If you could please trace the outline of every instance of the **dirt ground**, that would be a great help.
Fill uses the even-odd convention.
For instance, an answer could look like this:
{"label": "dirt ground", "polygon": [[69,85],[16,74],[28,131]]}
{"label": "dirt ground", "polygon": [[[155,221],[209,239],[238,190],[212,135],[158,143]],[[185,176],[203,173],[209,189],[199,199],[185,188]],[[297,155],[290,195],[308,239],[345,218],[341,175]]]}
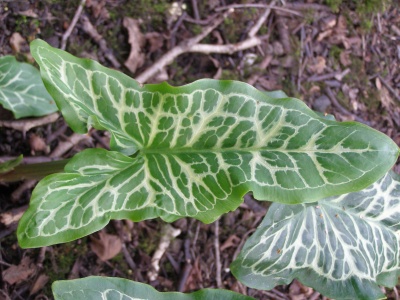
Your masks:
{"label": "dirt ground", "polygon": [[[94,59],[104,65],[121,71],[143,83],[167,81],[172,85],[182,85],[201,78],[232,79],[247,82],[262,90],[282,90],[289,95],[303,100],[316,111],[333,114],[338,120],[356,120],[383,132],[400,145],[400,9],[396,2],[371,0],[365,1],[332,0],[274,1],[276,7],[267,12],[266,7],[271,1],[188,0],[184,1],[138,0],[77,0],[69,1],[47,0],[9,1],[0,0],[0,56],[12,54],[22,61],[34,63],[29,51],[29,42],[39,37],[55,47],[64,48],[76,56]],[[268,204],[254,201],[250,195],[237,211],[225,215],[216,223],[206,225],[194,220],[183,219],[171,224],[182,231],[171,243],[160,262],[160,270],[155,280],[150,281],[148,274],[151,258],[159,243],[163,221],[154,220],[137,223],[126,221],[113,221],[103,231],[70,243],[37,249],[20,249],[15,232],[19,214],[26,209],[35,180],[0,185],[0,299],[52,299],[51,284],[55,280],[85,277],[91,275],[117,276],[150,284],[160,291],[191,291],[206,287],[221,287],[262,299],[325,299],[322,295],[296,281],[287,286],[280,286],[270,291],[257,291],[243,286],[229,273],[229,265],[239,252],[246,238],[252,234],[264,215]],[[88,137],[75,137],[62,118],[24,132],[12,127],[0,127],[0,161],[23,154],[27,163],[47,161],[51,158],[67,158],[88,147],[108,147],[109,137],[106,132],[94,131]],[[180,56],[170,56],[172,63],[163,65],[162,61],[172,48],[182,50]],[[397,289],[385,289],[388,299],[398,299]],[[12,120],[12,114],[0,108],[0,120]],[[210,29],[211,24],[220,18],[219,26]],[[207,46],[197,48],[200,53],[193,52],[199,43]],[[219,284],[216,274],[221,269]]]}

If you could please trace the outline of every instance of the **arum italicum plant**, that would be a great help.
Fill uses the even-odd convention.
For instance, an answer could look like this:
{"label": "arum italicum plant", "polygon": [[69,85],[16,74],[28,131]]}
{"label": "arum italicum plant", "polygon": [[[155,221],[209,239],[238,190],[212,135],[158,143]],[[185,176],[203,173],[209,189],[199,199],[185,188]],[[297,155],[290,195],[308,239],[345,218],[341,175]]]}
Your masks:
{"label": "arum italicum plant", "polygon": [[[18,237],[21,247],[38,247],[71,241],[100,230],[112,219],[127,219],[138,221],[159,217],[169,223],[186,216],[208,223],[215,221],[224,213],[237,209],[242,202],[244,194],[251,191],[257,200],[273,202],[262,224],[246,243],[241,253],[231,266],[232,273],[245,285],[259,289],[270,289],[279,284],[288,284],[295,278],[328,296],[337,299],[375,299],[384,297],[379,286],[395,287],[399,273],[400,185],[398,176],[389,171],[397,159],[399,148],[390,138],[362,124],[354,122],[337,122],[317,115],[299,100],[287,97],[281,93],[264,93],[242,82],[203,79],[181,87],[172,87],[165,83],[142,85],[122,73],[106,68],[91,60],[77,58],[63,51],[51,47],[38,39],[31,44],[31,52],[40,67],[43,82],[69,125],[75,132],[84,133],[92,127],[109,131],[111,152],[103,149],[87,149],[76,155],[67,164],[63,173],[46,176],[34,189],[29,207],[19,223]],[[92,277],[78,280],[57,282],[52,286],[56,299],[100,299],[101,295],[108,299],[138,299],[248,299],[248,297],[222,290],[202,290],[196,294],[158,293],[145,285],[120,279]]]}

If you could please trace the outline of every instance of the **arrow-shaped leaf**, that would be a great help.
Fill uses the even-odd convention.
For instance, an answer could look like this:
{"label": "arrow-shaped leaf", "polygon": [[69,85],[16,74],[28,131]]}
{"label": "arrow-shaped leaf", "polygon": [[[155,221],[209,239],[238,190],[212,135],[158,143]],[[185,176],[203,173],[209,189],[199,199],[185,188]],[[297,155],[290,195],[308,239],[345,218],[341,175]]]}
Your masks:
{"label": "arrow-shaped leaf", "polygon": [[249,287],[260,289],[271,289],[276,285],[287,284],[296,278],[304,284],[314,288],[326,296],[336,299],[380,299],[384,296],[377,284],[392,287],[396,285],[400,270],[400,187],[399,176],[391,172],[383,178],[365,190],[322,200],[316,203],[299,205],[272,204],[263,222],[246,243],[238,258],[231,266],[232,271],[239,280]]}
{"label": "arrow-shaped leaf", "polygon": [[[78,132],[84,132],[89,125],[108,130],[112,134],[111,148],[124,154],[85,151],[67,166],[65,174],[55,175],[42,181],[33,193],[30,207],[20,223],[19,234],[21,246],[41,246],[38,241],[67,241],[100,229],[112,218],[128,218],[139,220],[160,216],[168,221],[187,216],[211,223],[222,214],[238,207],[244,194],[251,190],[258,199],[290,203],[312,202],[328,196],[362,189],[381,177],[394,164],[399,149],[388,137],[364,125],[352,122],[340,123],[319,117],[300,101],[292,98],[275,99],[246,84],[232,81],[201,80],[182,87],[172,87],[166,84],[140,86],[136,81],[118,72],[102,67],[96,62],[76,58],[41,41],[34,41],[30,50],[40,66],[45,85],[58,104],[71,127]],[[98,155],[102,160],[88,158]],[[66,217],[58,218],[62,213]],[[134,155],[130,158],[123,155]]]}
{"label": "arrow-shaped leaf", "polygon": [[16,61],[15,57],[11,56],[0,57],[0,103],[5,108],[13,112],[16,119],[17,118],[32,116],[43,116],[57,111],[57,107],[53,100],[46,90],[40,77],[40,74],[38,70],[29,64]]}
{"label": "arrow-shaped leaf", "polygon": [[203,289],[192,293],[164,292],[158,292],[152,287],[146,284],[135,282],[120,278],[98,277],[93,276],[82,279],[63,281],[56,281],[52,287],[55,300],[73,300],[82,299],[133,300],[205,300],[254,300],[254,298],[226,290],[214,289]]}

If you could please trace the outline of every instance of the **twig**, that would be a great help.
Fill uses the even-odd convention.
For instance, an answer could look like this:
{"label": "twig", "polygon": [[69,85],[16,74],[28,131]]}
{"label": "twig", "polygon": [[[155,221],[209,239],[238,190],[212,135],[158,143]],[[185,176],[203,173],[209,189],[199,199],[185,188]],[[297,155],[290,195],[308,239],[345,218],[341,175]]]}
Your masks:
{"label": "twig", "polygon": [[244,41],[233,44],[218,45],[206,44],[198,44],[194,45],[187,50],[186,52],[195,52],[209,54],[211,53],[230,54],[257,46],[261,44],[263,39],[262,37],[253,37],[245,40]]}
{"label": "twig", "polygon": [[230,10],[225,13],[220,17],[215,19],[212,24],[205,28],[200,34],[181,43],[170,50],[161,57],[150,67],[136,77],[136,80],[141,83],[145,83],[158,72],[162,70],[165,66],[169,64],[178,56],[186,52],[194,45],[195,45],[205,38],[206,36],[220,24],[221,24],[228,15],[234,11]]}
{"label": "twig", "polygon": [[81,1],[77,10],[76,11],[71,23],[65,33],[63,34],[61,44],[61,49],[64,50],[66,49],[66,44],[67,40],[71,34],[73,29],[76,25],[82,12],[84,5],[85,7],[86,0],[81,0]]}
{"label": "twig", "polygon": [[319,298],[320,294],[320,293],[316,291],[310,296],[309,300],[317,300]]}
{"label": "twig", "polygon": [[300,91],[301,84],[301,80],[303,69],[302,67],[303,65],[304,52],[303,45],[304,47],[305,34],[304,25],[302,25],[300,31],[300,48],[299,63],[298,68],[297,87],[297,91]]}
{"label": "twig", "polygon": [[180,292],[184,292],[187,280],[192,269],[193,268],[192,263],[192,258],[190,254],[190,238],[186,238],[184,244],[185,263],[182,274],[181,275],[178,286],[178,291]]}
{"label": "twig", "polygon": [[56,139],[68,129],[68,125],[63,121],[61,126],[54,132],[50,134],[46,137],[46,144],[49,144]]}
{"label": "twig", "polygon": [[248,34],[248,37],[251,38],[255,37],[255,36],[260,29],[263,24],[267,19],[271,12],[271,7],[275,5],[276,1],[275,0],[271,2],[270,6],[266,7],[266,9],[262,15],[258,19],[254,26],[251,28]]}
{"label": "twig", "polygon": [[[269,65],[272,60],[272,55],[267,55],[259,65],[258,68],[262,70],[266,69]],[[255,84],[260,77],[262,75],[259,73],[254,73],[247,81],[248,84],[253,85]]]}
{"label": "twig", "polygon": [[220,251],[219,240],[219,220],[215,221],[214,243],[215,250],[215,254],[216,274],[216,278],[217,286],[218,288],[222,288],[221,271]]}
{"label": "twig", "polygon": [[400,97],[399,95],[390,85],[381,75],[377,75],[377,76],[380,80],[385,86],[393,95],[396,99],[396,100],[400,102]]}
{"label": "twig", "polygon": [[194,13],[194,17],[196,20],[200,20],[200,17],[198,9],[197,0],[191,0],[193,12]]}
{"label": "twig", "polygon": [[11,195],[11,198],[13,202],[19,201],[25,191],[34,187],[37,181],[38,180],[32,179],[28,179],[30,180],[25,180],[16,190],[15,189]]}
{"label": "twig", "polygon": [[308,78],[307,81],[310,82],[323,81],[329,79],[335,78],[340,81],[341,81],[342,78],[350,72],[350,69],[346,69],[343,71],[336,71],[331,73],[320,75],[314,75]]}
{"label": "twig", "polygon": [[275,0],[273,3],[269,4],[251,4],[253,3],[245,4],[234,4],[216,8],[215,11],[217,11],[217,12],[229,9],[237,9],[256,8],[265,8],[285,12],[302,17],[304,15],[300,13],[287,8],[276,6],[275,5]]}
{"label": "twig", "polygon": [[39,268],[43,268],[43,263],[45,259],[45,256],[47,248],[46,246],[41,248],[38,256],[36,262],[36,264]]}
{"label": "twig", "polygon": [[17,223],[22,216],[26,209],[27,209],[28,205],[26,205],[1,213],[0,216],[0,223],[7,227],[14,223]]}
{"label": "twig", "polygon": [[325,88],[326,93],[333,104],[342,114],[350,116],[355,120],[357,121],[368,125],[370,123],[355,115],[342,106],[338,101],[333,93],[333,91],[328,87]]}
{"label": "twig", "polygon": [[57,146],[49,156],[50,158],[60,157],[81,141],[89,138],[89,136],[75,133],[74,133],[65,141],[59,142],[58,146]]}
{"label": "twig", "polygon": [[395,295],[395,300],[399,300],[399,296],[398,291],[396,286],[394,286],[393,289],[393,291]]}
{"label": "twig", "polygon": [[310,10],[310,9],[314,10],[318,10],[327,11],[331,12],[331,9],[327,6],[319,4],[313,3],[304,3],[296,2],[294,3],[288,3],[287,2],[286,7],[294,9],[306,10]]}
{"label": "twig", "polygon": [[59,117],[59,113],[53,113],[44,117],[43,117],[31,119],[26,119],[7,121],[0,121],[0,127],[6,127],[21,131],[22,131],[24,138],[26,133],[26,132],[35,127],[41,126],[55,122]]}
{"label": "twig", "polygon": [[110,61],[114,68],[120,69],[121,65],[115,57],[112,52],[107,46],[107,44],[105,40],[98,32],[94,26],[92,25],[87,16],[83,15],[85,16],[82,16],[82,29],[99,45],[100,49],[104,54],[105,57]]}
{"label": "twig", "polygon": [[181,230],[173,227],[169,224],[165,224],[161,230],[162,234],[158,247],[154,253],[151,262],[151,270],[149,270],[147,274],[150,281],[153,281],[157,279],[158,273],[160,268],[159,263],[162,257],[169,246],[172,239],[177,236],[181,233]]}
{"label": "twig", "polygon": [[[33,156],[31,157],[23,157],[22,164],[31,164],[47,162],[54,161],[62,159],[60,158],[44,156]],[[14,156],[1,156],[0,159],[0,163],[3,162],[14,159],[18,158]]]}
{"label": "twig", "polygon": [[286,300],[286,299],[279,296],[274,293],[267,291],[261,291],[261,293],[267,296],[271,299],[276,300]]}
{"label": "twig", "polygon": [[94,130],[90,132],[90,135],[105,149],[110,150],[110,148],[108,144],[104,141],[97,131]]}

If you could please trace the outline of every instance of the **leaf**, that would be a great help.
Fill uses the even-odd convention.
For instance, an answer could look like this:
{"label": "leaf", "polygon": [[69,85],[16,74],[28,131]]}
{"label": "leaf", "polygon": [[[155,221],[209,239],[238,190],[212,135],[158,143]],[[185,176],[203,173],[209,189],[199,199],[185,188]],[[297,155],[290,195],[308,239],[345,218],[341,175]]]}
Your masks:
{"label": "leaf", "polygon": [[46,86],[60,107],[65,118],[75,131],[84,133],[90,125],[108,130],[111,134],[111,149],[122,153],[113,152],[97,149],[83,151],[66,166],[65,173],[53,175],[41,181],[33,193],[30,206],[20,223],[18,231],[21,246],[40,246],[72,240],[103,228],[111,219],[127,218],[136,221],[158,217],[170,222],[187,215],[210,224],[222,214],[238,207],[244,194],[251,190],[257,199],[290,203],[312,202],[328,196],[362,189],[381,177],[395,162],[398,152],[396,144],[388,137],[364,125],[353,122],[338,123],[319,117],[300,101],[292,98],[274,99],[246,84],[232,81],[202,80],[180,87],[172,87],[166,84],[140,86],[136,81],[116,71],[107,69],[92,61],[79,59],[37,40],[31,46],[33,55],[41,67],[42,76]]}
{"label": "leaf", "polygon": [[57,107],[51,97],[46,90],[40,77],[40,74],[38,70],[29,64],[16,61],[15,57],[11,56],[0,57],[0,104],[6,109],[11,110],[16,118],[19,118],[33,116],[43,116],[57,111]]}
{"label": "leaf", "polygon": [[120,278],[102,277],[91,276],[83,279],[61,281],[57,281],[53,283],[52,287],[55,300],[97,299],[106,299],[111,300],[115,299],[134,300],[205,300],[254,300],[254,298],[226,290],[216,289],[204,289],[191,293],[165,292],[159,292],[149,285]]}
{"label": "leaf", "polygon": [[121,240],[118,236],[107,233],[101,230],[98,234],[99,238],[94,237],[96,236],[91,236],[91,240],[90,247],[93,252],[103,261],[106,261],[114,257],[119,254],[122,248],[122,244]]}
{"label": "leaf", "polygon": [[134,19],[129,17],[123,17],[123,26],[127,29],[129,36],[129,43],[131,47],[130,53],[128,58],[124,64],[129,70],[131,73],[135,73],[137,69],[141,67],[144,64],[145,56],[141,49],[144,45],[146,40],[140,30],[140,21]]}
{"label": "leaf", "polygon": [[316,203],[297,205],[272,204],[264,220],[254,234],[249,238],[239,256],[231,265],[232,272],[240,281],[249,287],[268,290],[277,285],[290,283],[295,278],[326,296],[335,299],[376,299],[385,297],[377,284],[393,288],[397,283],[397,279],[400,274],[400,177],[390,171],[385,177],[364,190],[322,200]]}
{"label": "leaf", "polygon": [[14,170],[14,168],[22,163],[23,159],[23,155],[21,155],[13,159],[0,163],[0,174],[8,172]]}
{"label": "leaf", "polygon": [[36,269],[36,268],[32,263],[31,259],[27,256],[22,258],[19,265],[12,265],[7,269],[2,272],[2,279],[6,282],[11,285],[20,283],[27,280],[28,279],[35,273]]}

